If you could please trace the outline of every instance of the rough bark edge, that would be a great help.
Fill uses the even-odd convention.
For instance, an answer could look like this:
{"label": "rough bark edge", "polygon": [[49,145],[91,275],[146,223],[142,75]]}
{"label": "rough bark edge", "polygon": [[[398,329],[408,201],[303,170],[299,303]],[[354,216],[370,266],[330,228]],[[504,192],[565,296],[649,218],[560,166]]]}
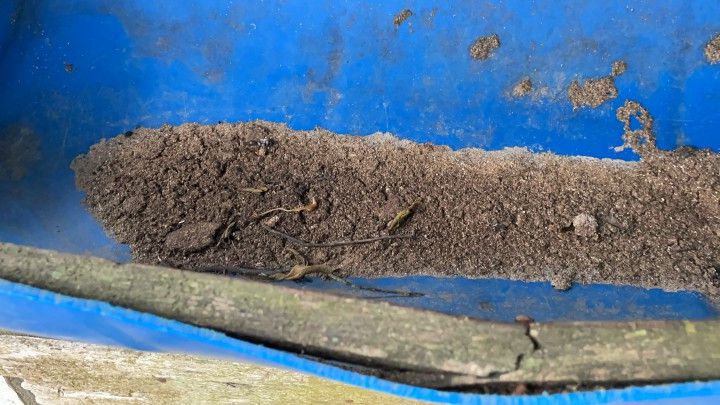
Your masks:
{"label": "rough bark edge", "polygon": [[117,264],[103,259],[70,255],[7,244],[0,244],[0,278],[76,297],[105,301],[115,305],[222,331],[247,340],[283,349],[384,368],[407,370],[469,374],[480,377],[490,377],[515,370],[517,356],[532,348],[521,325],[490,323],[397,306],[382,302],[356,299],[288,288],[271,284],[147,265]]}

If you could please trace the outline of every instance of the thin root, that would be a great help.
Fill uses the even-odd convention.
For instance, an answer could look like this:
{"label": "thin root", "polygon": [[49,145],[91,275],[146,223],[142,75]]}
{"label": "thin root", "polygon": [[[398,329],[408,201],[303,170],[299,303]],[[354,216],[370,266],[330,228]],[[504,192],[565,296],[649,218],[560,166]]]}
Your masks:
{"label": "thin root", "polygon": [[234,229],[235,229],[236,223],[235,221],[231,221],[226,227],[222,233],[216,244],[216,248],[218,246],[225,241],[227,241],[230,237]]}
{"label": "thin root", "polygon": [[271,213],[280,211],[281,212],[295,213],[306,212],[311,212],[315,210],[318,206],[317,200],[313,197],[309,203],[305,205],[296,207],[291,209],[280,207],[271,209],[254,216],[255,219],[261,218],[266,216]]}
{"label": "thin root", "polygon": [[308,263],[307,258],[302,254],[296,250],[290,247],[286,247],[285,250],[291,253],[295,258],[300,260],[302,265],[307,265]]}
{"label": "thin root", "polygon": [[392,239],[403,239],[412,238],[414,235],[392,235],[356,240],[339,241],[322,243],[307,242],[272,228],[262,223],[260,225],[267,231],[275,235],[283,238],[290,242],[303,247],[320,248],[327,248],[363,244],[372,243],[378,241]]}
{"label": "thin root", "polygon": [[292,267],[288,273],[284,274],[279,274],[271,275],[270,277],[276,280],[301,280],[306,276],[312,274],[318,274],[330,276],[334,272],[338,269],[324,264],[319,265],[296,265]]}
{"label": "thin root", "polygon": [[[616,153],[629,148],[639,155],[643,158],[657,153],[656,139],[653,127],[654,121],[652,117],[646,109],[640,103],[630,100],[626,100],[623,106],[618,108],[616,114],[617,119],[623,123],[624,130],[623,137],[624,143],[622,146],[615,148]],[[640,130],[631,130],[631,119],[634,115],[642,126]]]}

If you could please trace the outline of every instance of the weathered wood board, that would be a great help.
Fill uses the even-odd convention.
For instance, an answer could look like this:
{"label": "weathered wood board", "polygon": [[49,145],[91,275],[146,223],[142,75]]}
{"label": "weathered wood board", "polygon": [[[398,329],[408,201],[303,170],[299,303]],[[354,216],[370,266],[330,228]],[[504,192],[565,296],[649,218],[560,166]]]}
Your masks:
{"label": "weathered wood board", "polygon": [[142,352],[75,342],[7,334],[0,334],[0,403],[33,405],[40,404],[112,403],[187,404],[343,404],[376,404],[381,403],[414,404],[418,402],[303,374],[293,371],[248,363],[217,360],[177,354]]}
{"label": "weathered wood board", "polygon": [[[78,297],[105,301],[117,305],[225,332],[249,340],[292,351],[302,352],[323,358],[410,375],[422,375],[422,385],[445,386],[507,382],[543,384],[586,383],[591,384],[636,383],[720,378],[720,325],[719,321],[586,322],[521,325],[488,322],[391,305],[387,303],[298,290],[271,284],[136,264],[117,264],[102,259],[71,255],[0,243],[0,278]],[[433,375],[437,375],[438,385],[433,384]]]}

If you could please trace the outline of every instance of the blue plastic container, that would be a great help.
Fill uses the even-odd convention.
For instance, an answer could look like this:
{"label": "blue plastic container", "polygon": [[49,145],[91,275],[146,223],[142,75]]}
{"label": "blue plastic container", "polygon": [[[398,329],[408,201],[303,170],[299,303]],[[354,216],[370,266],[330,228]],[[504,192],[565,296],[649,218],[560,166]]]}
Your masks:
{"label": "blue plastic container", "polygon": [[[111,240],[81,205],[82,196],[75,188],[69,162],[99,140],[141,126],[263,119],[284,122],[296,130],[320,126],[340,133],[366,134],[385,130],[409,139],[458,147],[472,146],[494,149],[517,145],[561,154],[636,159],[631,152],[616,153],[611,148],[621,144],[622,125],[615,119],[615,109],[627,99],[638,100],[655,116],[659,147],[667,149],[686,144],[720,150],[720,139],[715,130],[720,118],[720,65],[706,63],[703,46],[720,30],[720,3],[667,0],[662,2],[534,1],[479,2],[387,1],[380,2],[272,0],[138,1],[84,0],[4,0],[0,2],[0,241],[101,256],[120,261],[129,260],[128,249]],[[433,401],[517,403],[669,401],[720,403],[720,382],[709,382],[523,398],[444,393],[408,387],[336,369],[185,325],[92,302],[78,300],[4,282],[0,284],[0,327],[52,336],[61,336],[150,350],[177,350],[269,362],[371,388]],[[440,284],[425,276],[408,279],[356,280],[382,286],[410,285],[428,294],[423,300],[396,298],[399,303],[496,320],[508,320],[518,313],[530,313],[540,321],[561,320],[717,318],[718,311],[698,295],[623,287],[581,286],[561,295],[545,284],[453,279]],[[566,94],[571,81],[608,75],[614,60],[625,60],[629,70],[615,79],[620,96],[598,107],[574,109]],[[472,60],[467,49],[478,36],[497,34],[502,44],[487,61]],[[509,95],[514,84],[528,75],[540,91],[519,100]],[[70,330],[56,321],[64,316],[84,321],[85,327]],[[398,27],[393,22],[394,16],[407,7],[414,13]],[[303,287],[333,290],[339,286],[317,280]]]}

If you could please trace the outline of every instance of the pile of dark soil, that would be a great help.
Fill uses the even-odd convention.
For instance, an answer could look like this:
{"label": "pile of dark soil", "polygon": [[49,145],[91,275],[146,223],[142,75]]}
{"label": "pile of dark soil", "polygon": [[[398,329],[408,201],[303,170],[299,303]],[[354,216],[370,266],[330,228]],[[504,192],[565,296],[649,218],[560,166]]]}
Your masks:
{"label": "pile of dark soil", "polygon": [[[408,142],[383,133],[365,137],[339,136],[323,130],[293,131],[283,125],[260,121],[236,124],[164,126],[158,129],[144,129],[97,144],[73,162],[78,187],[87,193],[86,204],[107,230],[122,243],[130,244],[136,262],[161,263],[188,269],[248,267],[274,268],[296,264],[302,254],[310,263],[337,266],[345,275],[370,276],[421,274],[553,281],[558,288],[567,288],[571,282],[627,284],[675,290],[696,290],[717,298],[720,293],[720,157],[711,151],[685,148],[670,152],[646,149],[640,163],[531,153],[521,148],[492,152],[475,149],[452,151],[445,147]],[[402,211],[413,206],[405,222],[399,222],[394,238],[356,244],[333,245],[337,241],[349,241],[388,236],[388,224]],[[258,214],[280,207],[292,212],[276,210],[264,215]]]}

